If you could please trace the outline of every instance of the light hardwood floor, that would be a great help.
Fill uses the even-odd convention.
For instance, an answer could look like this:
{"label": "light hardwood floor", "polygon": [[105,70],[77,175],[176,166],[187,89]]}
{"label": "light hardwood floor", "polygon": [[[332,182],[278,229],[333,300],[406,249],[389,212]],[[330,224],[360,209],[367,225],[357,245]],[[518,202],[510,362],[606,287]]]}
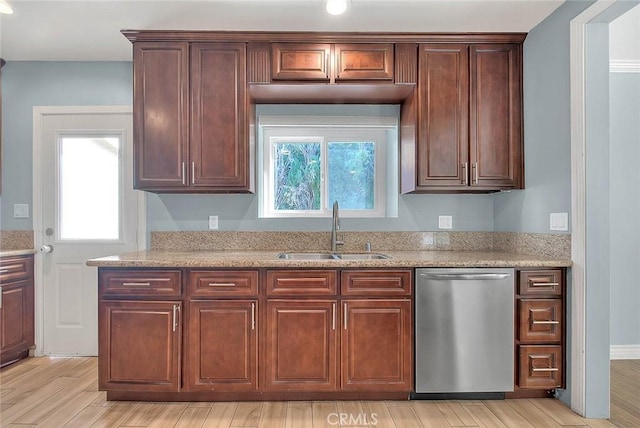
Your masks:
{"label": "light hardwood floor", "polygon": [[[551,399],[480,401],[418,401],[280,402],[152,403],[130,402],[106,402],[104,393],[97,390],[97,358],[66,358],[52,359],[43,357],[29,359],[0,370],[0,426],[5,428],[50,427],[201,427],[280,427],[284,428],[311,427],[380,427],[384,428],[473,427],[555,428],[562,427],[615,427],[610,421],[582,419],[557,400]],[[626,416],[636,411],[635,427],[639,426],[637,401],[633,404],[621,404],[620,409],[624,410]],[[624,396],[637,390],[637,383],[634,389],[624,385],[614,394]]]}
{"label": "light hardwood floor", "polygon": [[640,427],[640,360],[615,360],[611,362],[611,384],[610,393],[611,397],[610,420],[617,426],[621,428],[636,428]]}

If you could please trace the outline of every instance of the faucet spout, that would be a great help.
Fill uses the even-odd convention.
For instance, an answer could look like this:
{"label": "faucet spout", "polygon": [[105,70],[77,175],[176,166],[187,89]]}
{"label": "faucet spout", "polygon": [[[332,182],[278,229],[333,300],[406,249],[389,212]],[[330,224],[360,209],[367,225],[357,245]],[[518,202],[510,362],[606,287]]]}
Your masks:
{"label": "faucet spout", "polygon": [[344,245],[344,241],[338,239],[338,232],[340,229],[339,213],[339,209],[338,202],[334,201],[333,205],[332,218],[331,243],[331,252],[334,253],[337,251],[337,245]]}

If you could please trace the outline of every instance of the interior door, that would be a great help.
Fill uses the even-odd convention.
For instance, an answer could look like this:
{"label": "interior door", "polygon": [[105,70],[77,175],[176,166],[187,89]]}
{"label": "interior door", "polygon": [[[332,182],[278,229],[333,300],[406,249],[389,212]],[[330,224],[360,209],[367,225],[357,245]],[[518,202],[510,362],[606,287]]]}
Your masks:
{"label": "interior door", "polygon": [[40,269],[38,310],[41,316],[38,350],[47,355],[97,355],[98,345],[97,312],[97,269],[85,265],[86,259],[137,250],[139,196],[132,186],[132,117],[130,112],[111,112],[93,113],[89,111],[41,115],[40,148],[40,162],[34,162],[34,168],[40,167],[40,180],[34,179],[34,225],[36,229],[36,241],[41,247]]}

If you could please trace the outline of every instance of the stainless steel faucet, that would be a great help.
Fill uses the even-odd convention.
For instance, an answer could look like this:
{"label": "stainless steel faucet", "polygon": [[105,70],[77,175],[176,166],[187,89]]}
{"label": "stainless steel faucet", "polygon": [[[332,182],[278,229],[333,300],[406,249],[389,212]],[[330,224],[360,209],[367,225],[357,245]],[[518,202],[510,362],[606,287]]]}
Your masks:
{"label": "stainless steel faucet", "polygon": [[331,242],[331,252],[334,253],[337,251],[337,245],[344,245],[344,240],[338,240],[338,231],[340,230],[339,211],[338,202],[334,200],[333,206],[332,219]]}

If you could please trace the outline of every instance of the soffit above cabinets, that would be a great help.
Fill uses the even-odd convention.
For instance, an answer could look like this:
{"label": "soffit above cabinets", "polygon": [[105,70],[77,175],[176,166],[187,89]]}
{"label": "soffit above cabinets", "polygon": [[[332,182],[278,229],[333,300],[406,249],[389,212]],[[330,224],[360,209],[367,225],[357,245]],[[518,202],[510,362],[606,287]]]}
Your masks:
{"label": "soffit above cabinets", "polygon": [[505,0],[501,1],[467,0],[353,0],[349,12],[339,17],[330,16],[322,11],[322,0],[227,0],[223,1],[91,0],[66,1],[50,0],[12,0],[16,13],[0,18],[0,50],[2,57],[9,61],[28,60],[67,61],[131,61],[131,45],[119,34],[123,28],[153,29],[268,31],[369,32],[418,32],[422,33],[445,32],[528,32],[562,4],[564,0]]}

